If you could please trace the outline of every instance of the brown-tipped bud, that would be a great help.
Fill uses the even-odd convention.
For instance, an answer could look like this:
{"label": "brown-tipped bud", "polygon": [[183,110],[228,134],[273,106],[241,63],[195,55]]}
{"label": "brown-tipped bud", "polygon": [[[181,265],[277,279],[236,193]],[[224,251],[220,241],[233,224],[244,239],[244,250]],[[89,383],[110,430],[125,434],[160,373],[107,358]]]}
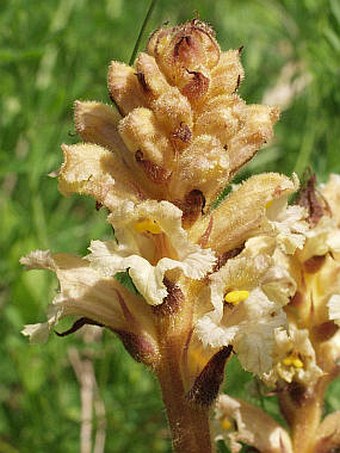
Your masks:
{"label": "brown-tipped bud", "polygon": [[[266,206],[271,201],[287,196],[296,189],[296,179],[290,180],[285,176],[274,173],[264,173],[266,174],[256,175],[250,178],[229,194],[227,198],[211,214],[213,221],[213,226],[206,245],[208,247],[213,247],[215,251],[219,255],[239,247],[250,237],[256,232],[258,234],[261,230],[265,231]],[[207,216],[190,231],[193,241],[198,241],[205,233],[211,218]],[[225,219],[228,219],[227,224]]]}
{"label": "brown-tipped bud", "polygon": [[279,109],[275,107],[270,107],[262,105],[249,105],[244,113],[244,124],[228,143],[228,153],[230,160],[231,173],[233,174],[253,157],[258,150],[272,138],[273,134],[273,126],[277,121],[279,117]]}
{"label": "brown-tipped bud", "polygon": [[181,91],[192,103],[199,101],[202,97],[206,95],[209,89],[210,81],[209,77],[200,71],[187,71],[191,77],[188,81],[183,87]]}
{"label": "brown-tipped bud", "polygon": [[206,94],[209,81],[205,74],[213,69],[218,63],[220,56],[220,49],[215,39],[214,33],[209,26],[198,20],[193,20],[177,27],[160,29],[153,34],[148,43],[148,52],[155,57],[156,61],[167,78],[172,85],[177,85],[181,91],[185,90],[188,97],[195,93],[198,97]]}
{"label": "brown-tipped bud", "polygon": [[144,172],[148,179],[152,182],[160,185],[165,184],[170,176],[170,173],[164,168],[150,160],[144,158],[142,151],[138,150],[135,154],[135,159],[137,163]]}
{"label": "brown-tipped bud", "polygon": [[121,114],[126,114],[133,110],[134,108],[143,106],[146,104],[143,91],[137,78],[135,70],[125,64],[114,61],[112,61],[109,67],[108,76],[108,87],[110,98],[117,106]]}
{"label": "brown-tipped bud", "polygon": [[[193,116],[190,104],[187,98],[181,94],[179,90],[175,87],[171,87],[169,90],[152,103],[152,108],[159,122],[171,139],[175,138],[179,138],[179,145],[182,141],[183,146],[187,146],[190,142],[192,135],[191,130],[193,126]],[[177,150],[176,146],[173,142],[175,150]]]}
{"label": "brown-tipped bud", "polygon": [[232,345],[227,347],[224,347],[213,356],[209,361],[195,381],[187,396],[189,401],[198,405],[205,406],[209,406],[213,403],[217,396],[224,377],[224,370],[225,364],[232,351]]}
{"label": "brown-tipped bud", "polygon": [[117,128],[118,123],[122,116],[113,108],[107,105],[97,102],[90,101],[86,102],[76,101],[74,107],[74,119],[76,130],[77,132],[84,141],[100,145],[111,150],[124,149],[124,145],[121,138],[118,133]]}
{"label": "brown-tipped bud", "polygon": [[150,101],[156,99],[165,92],[171,88],[162,72],[160,70],[155,60],[152,56],[145,53],[141,53],[138,58],[136,62],[136,74],[142,91]]}
{"label": "brown-tipped bud", "polygon": [[170,142],[160,127],[155,114],[151,110],[144,108],[139,108],[134,110],[119,123],[119,132],[130,152],[134,154],[138,149],[143,153],[143,158],[151,161],[160,166],[164,166],[170,162],[171,162],[173,152]]}
{"label": "brown-tipped bud", "polygon": [[182,151],[177,171],[172,177],[170,189],[176,199],[184,199],[191,191],[195,190],[200,191],[208,204],[215,198],[224,185],[229,169],[229,160],[226,152],[219,140],[209,135],[201,135],[196,138],[186,149]]}
{"label": "brown-tipped bud", "polygon": [[134,333],[122,330],[113,330],[120,338],[126,349],[133,358],[138,362],[140,362],[148,366],[154,367],[159,357],[158,347],[152,339],[145,333],[136,334]]}

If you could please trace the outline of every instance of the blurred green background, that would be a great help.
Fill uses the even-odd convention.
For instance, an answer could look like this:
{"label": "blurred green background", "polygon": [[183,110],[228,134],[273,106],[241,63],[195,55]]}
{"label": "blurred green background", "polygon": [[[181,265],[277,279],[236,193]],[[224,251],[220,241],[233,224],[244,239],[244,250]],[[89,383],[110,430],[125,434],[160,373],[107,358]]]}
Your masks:
{"label": "blurred green background", "polygon": [[[149,5],[149,0],[0,0],[0,101],[1,105],[0,164],[0,311],[0,453],[79,452],[81,411],[80,385],[75,373],[76,359],[92,357],[98,388],[98,405],[94,418],[94,432],[106,432],[105,452],[170,452],[170,447],[162,405],[155,380],[143,367],[133,362],[113,335],[106,332],[98,339],[76,335],[62,339],[52,336],[46,346],[31,346],[19,333],[23,325],[44,320],[46,307],[56,290],[56,281],[46,272],[24,272],[18,262],[21,256],[36,248],[84,254],[90,239],[110,237],[110,231],[103,212],[95,212],[93,201],[76,197],[65,199],[58,193],[56,181],[46,176],[61,164],[60,144],[77,142],[71,117],[74,99],[107,101],[106,78],[108,63],[113,59],[128,62]],[[340,160],[337,146],[340,132],[339,116],[340,4],[337,0],[205,0],[158,0],[141,44],[143,49],[148,33],[168,20],[172,24],[199,16],[214,26],[222,49],[244,47],[243,60],[247,76],[240,90],[247,102],[280,103],[283,110],[273,143],[253,160],[244,171],[243,176],[267,170],[301,174],[309,164],[323,182],[330,172],[340,172]],[[249,387],[250,376],[241,372],[234,360],[228,367],[229,375],[225,385],[229,393],[253,399],[257,389]],[[329,410],[340,408],[335,385],[326,402]],[[257,400],[276,415],[277,410],[273,399]],[[98,443],[94,453],[102,451]]]}

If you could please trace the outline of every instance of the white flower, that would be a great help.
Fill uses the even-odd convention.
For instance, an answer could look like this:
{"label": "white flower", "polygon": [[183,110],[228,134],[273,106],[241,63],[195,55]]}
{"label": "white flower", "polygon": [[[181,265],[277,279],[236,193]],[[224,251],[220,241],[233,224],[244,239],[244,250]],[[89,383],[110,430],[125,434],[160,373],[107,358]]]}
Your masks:
{"label": "white flower", "polygon": [[[67,316],[84,317],[94,322],[112,329],[124,329],[127,323],[120,299],[119,292],[125,295],[124,290],[115,279],[102,277],[96,270],[91,268],[88,262],[78,257],[67,254],[57,254],[53,255],[48,251],[42,251],[38,250],[31,253],[19,261],[29,269],[47,269],[55,272],[60,283],[60,290],[54,299],[48,311],[48,322],[29,325],[25,326],[22,333],[30,337],[32,342],[46,341],[51,330],[60,319]],[[137,307],[140,303],[134,295],[128,295]]]}
{"label": "white flower", "polygon": [[323,374],[323,372],[316,362],[316,355],[309,337],[308,329],[299,329],[290,323],[288,331],[281,329],[276,329],[275,334],[274,361],[273,369],[267,375],[263,376],[263,380],[269,385],[275,385],[279,379],[289,383],[296,381],[309,386],[314,384]]}
{"label": "white flower", "polygon": [[149,200],[138,205],[127,203],[110,216],[110,220],[115,229],[118,242],[112,241],[108,242],[92,241],[90,249],[91,254],[86,258],[91,262],[92,266],[105,276],[112,276],[119,272],[127,270],[135,285],[140,293],[150,305],[159,305],[167,295],[167,290],[163,280],[167,271],[173,269],[179,269],[188,277],[194,279],[201,279],[211,270],[216,260],[213,252],[209,249],[203,249],[197,245],[192,243],[188,240],[186,231],[181,226],[182,211],[167,201],[158,202],[153,200]]}
{"label": "white flower", "polygon": [[306,233],[306,242],[302,251],[299,251],[299,258],[301,261],[305,261],[314,256],[321,256],[331,252],[334,254],[340,254],[340,231],[333,218],[326,215],[324,215],[315,226]]}
{"label": "white flower", "polygon": [[196,326],[196,332],[205,345],[216,347],[232,344],[244,368],[257,374],[261,374],[269,370],[272,365],[272,351],[274,344],[274,330],[285,324],[286,320],[282,307],[295,292],[295,285],[286,270],[276,265],[271,257],[264,253],[253,256],[251,246],[255,240],[257,253],[259,245],[255,239],[247,242],[245,250],[237,257],[229,260],[219,271],[211,276],[211,300],[214,310],[199,319]]}
{"label": "white flower", "polygon": [[267,414],[259,408],[238,399],[233,398],[224,394],[219,396],[216,406],[215,423],[216,440],[224,440],[231,450],[232,453],[237,453],[241,451],[244,444],[255,447],[256,451],[276,453],[292,453],[293,451],[290,439],[288,433],[276,422]]}
{"label": "white flower", "polygon": [[[308,225],[305,219],[306,217],[306,209],[297,205],[289,206],[287,201],[289,196],[287,194],[279,198],[275,199],[267,205],[266,214],[269,225],[275,234],[277,243],[284,252],[291,255],[297,250],[303,247],[305,240],[305,236],[308,230]],[[299,184],[296,175],[293,175],[293,182],[296,191]]]}
{"label": "white flower", "polygon": [[110,210],[114,210],[116,206],[129,200],[137,201],[140,197],[140,190],[133,178],[129,173],[118,154],[95,144],[78,144],[74,145],[63,145],[64,162],[58,173],[59,185],[59,189],[63,194],[67,196],[73,193],[85,194],[94,197],[98,203],[104,205]]}

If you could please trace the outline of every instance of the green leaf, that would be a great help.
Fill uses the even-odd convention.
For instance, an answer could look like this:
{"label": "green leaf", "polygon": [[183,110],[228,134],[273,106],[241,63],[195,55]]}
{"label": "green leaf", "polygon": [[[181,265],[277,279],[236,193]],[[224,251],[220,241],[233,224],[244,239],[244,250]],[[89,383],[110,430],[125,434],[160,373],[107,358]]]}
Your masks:
{"label": "green leaf", "polygon": [[126,288],[131,292],[137,295],[141,295],[140,294],[133,281],[129,274],[128,269],[124,272],[117,272],[119,273],[115,274],[115,278],[120,284]]}

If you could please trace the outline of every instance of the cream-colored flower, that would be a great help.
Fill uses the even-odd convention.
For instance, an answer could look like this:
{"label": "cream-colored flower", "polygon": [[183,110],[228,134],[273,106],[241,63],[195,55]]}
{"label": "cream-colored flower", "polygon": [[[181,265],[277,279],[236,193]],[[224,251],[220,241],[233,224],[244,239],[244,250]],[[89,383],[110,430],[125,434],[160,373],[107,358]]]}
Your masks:
{"label": "cream-colored flower", "polygon": [[237,453],[241,451],[244,444],[251,447],[255,447],[257,451],[261,452],[276,453],[293,453],[292,447],[289,435],[283,428],[261,409],[238,399],[233,398],[224,394],[219,396],[216,404],[215,421],[215,426],[216,440],[224,440],[226,444],[231,450],[232,453]]}
{"label": "cream-colored flower", "polygon": [[311,387],[323,374],[322,369],[317,365],[315,352],[309,337],[309,333],[307,329],[299,329],[290,323],[288,331],[281,329],[276,329],[275,334],[274,361],[273,368],[269,373],[263,376],[263,380],[269,385],[276,385],[283,381],[290,383],[293,381],[301,383]]}
{"label": "cream-colored flower", "polygon": [[[155,262],[164,257],[172,258],[180,261],[189,260],[193,257],[191,268],[187,270],[192,278],[201,278],[210,270],[215,260],[214,255],[210,249],[203,249],[197,245],[190,242],[187,232],[182,228],[182,220],[183,212],[174,205],[166,201],[161,201],[149,200],[136,204],[131,202],[127,202],[120,206],[109,216],[109,220],[112,224],[115,230],[115,234],[119,244],[123,244],[133,252],[142,255],[151,262]],[[199,255],[202,256],[202,268],[199,263]]]}
{"label": "cream-colored flower", "polygon": [[[288,206],[288,195],[279,198],[268,204],[266,215],[269,224],[276,234],[276,240],[279,247],[287,254],[293,254],[298,249],[302,249],[305,241],[305,237],[308,231],[308,225],[306,221],[306,210],[303,208],[297,205]],[[295,191],[298,187],[298,180],[295,179]]]}
{"label": "cream-colored flower", "polygon": [[48,319],[46,323],[27,325],[22,334],[30,336],[32,342],[46,341],[50,332],[58,321],[64,317],[83,318],[88,321],[107,327],[114,331],[132,332],[136,334],[142,333],[148,336],[150,343],[154,334],[154,328],[148,316],[147,305],[143,304],[139,297],[126,290],[118,281],[112,278],[104,277],[91,267],[88,261],[72,255],[64,254],[57,254],[53,255],[48,251],[38,251],[32,252],[21,259],[21,263],[29,269],[47,269],[55,272],[60,284],[60,289],[54,299],[48,311]]}
{"label": "cream-colored flower", "polygon": [[98,271],[106,276],[113,276],[118,272],[128,270],[129,274],[138,290],[148,303],[152,305],[159,305],[167,295],[167,290],[164,281],[165,273],[172,269],[179,269],[188,277],[194,279],[201,279],[211,270],[215,262],[214,253],[209,249],[203,249],[199,246],[191,243],[188,239],[186,231],[181,226],[182,211],[167,201],[158,202],[151,200],[139,204],[127,203],[118,209],[110,216],[110,220],[114,226],[118,243],[114,241],[108,242],[93,241],[90,248],[91,253],[87,258]]}
{"label": "cream-colored flower", "polygon": [[[297,292],[286,310],[290,320],[301,328],[314,329],[313,336],[320,334],[319,341],[326,341],[331,334],[328,309],[327,305],[333,296],[340,294],[340,230],[337,224],[333,210],[338,208],[333,202],[336,198],[336,194],[332,194],[332,190],[337,190],[338,186],[334,183],[335,175],[331,182],[324,186],[325,194],[320,194],[316,187],[315,179],[313,175],[305,184],[298,201],[304,206],[308,213],[307,219],[310,225],[308,231],[304,233],[306,240],[302,249],[297,250],[293,257],[286,259],[287,268],[297,283]],[[329,204],[326,194],[331,198]]]}
{"label": "cream-colored flower", "polygon": [[208,215],[197,221],[190,231],[190,237],[195,241],[203,242],[221,255],[243,245],[247,239],[260,235],[265,235],[272,238],[285,253],[292,253],[303,244],[305,232],[308,228],[305,218],[305,210],[298,206],[287,206],[287,199],[298,187],[298,182],[295,176],[291,179],[283,175],[275,173],[268,173],[253,176],[240,184],[233,187],[232,192]]}
{"label": "cream-colored flower", "polygon": [[73,193],[78,193],[91,196],[95,198],[97,202],[105,206],[111,211],[121,204],[128,200],[136,202],[142,199],[143,195],[135,180],[125,167],[123,163],[118,155],[100,146],[93,144],[78,144],[76,145],[63,145],[64,162],[61,167],[58,173],[59,183],[59,189],[63,194],[67,196]]}
{"label": "cream-colored flower", "polygon": [[161,258],[154,266],[141,255],[131,254],[131,250],[122,245],[118,245],[113,241],[108,242],[92,241],[90,249],[91,253],[87,258],[98,272],[100,274],[107,277],[112,277],[119,272],[128,270],[130,276],[137,289],[149,305],[160,305],[168,294],[164,279],[166,272],[172,269],[179,269],[183,271],[184,275],[198,279],[203,278],[205,271],[210,270],[214,262],[214,257],[202,249],[202,253],[198,250],[191,253],[182,261],[172,259],[167,257]]}
{"label": "cream-colored flower", "polygon": [[[285,324],[286,318],[282,308],[288,302],[289,298],[295,291],[295,284],[285,269],[276,265],[270,255],[264,252],[257,254],[261,246],[269,248],[265,241],[260,245],[256,239],[251,239],[246,244],[245,250],[235,258],[231,259],[217,272],[211,276],[211,300],[214,310],[199,319],[196,326],[196,330],[203,343],[214,347],[232,344],[244,368],[257,374],[261,374],[269,370],[272,364],[272,351],[274,344],[274,331]],[[257,244],[253,250],[253,243]]]}
{"label": "cream-colored flower", "polygon": [[325,255],[329,252],[340,257],[340,229],[337,227],[334,219],[328,215],[324,215],[314,227],[310,228],[311,229],[305,233],[306,241],[305,245],[298,255],[299,259],[303,262],[315,256],[320,256]]}

